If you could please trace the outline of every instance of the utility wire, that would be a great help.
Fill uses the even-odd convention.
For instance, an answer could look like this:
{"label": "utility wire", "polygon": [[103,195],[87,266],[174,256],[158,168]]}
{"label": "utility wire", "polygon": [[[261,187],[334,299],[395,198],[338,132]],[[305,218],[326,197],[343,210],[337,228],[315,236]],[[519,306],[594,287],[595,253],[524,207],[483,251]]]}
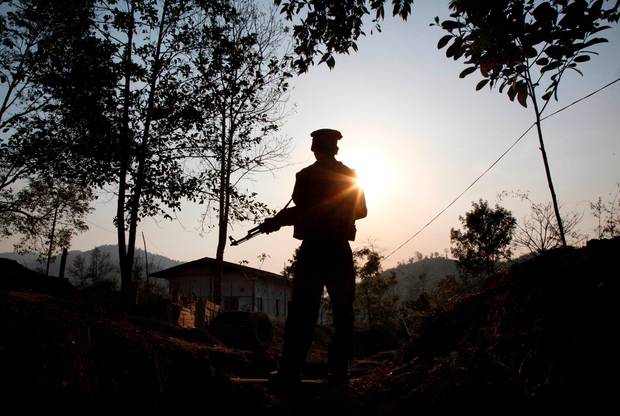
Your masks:
{"label": "utility wire", "polygon": [[117,232],[112,230],[111,230],[98,224],[93,222],[90,220],[86,219],[86,223],[87,222],[104,231],[115,234]]}
{"label": "utility wire", "polygon": [[[428,222],[410,237],[405,241],[389,253],[384,259],[388,258],[398,251],[416,237],[430,225],[454,204],[485,175],[498,164],[500,160],[516,146],[537,123],[534,122],[496,159],[493,163],[442,210],[438,213]],[[548,115],[542,118],[541,117],[541,122],[556,115],[561,112],[607,88],[620,81],[620,77],[596,90],[591,93],[584,96]]]}

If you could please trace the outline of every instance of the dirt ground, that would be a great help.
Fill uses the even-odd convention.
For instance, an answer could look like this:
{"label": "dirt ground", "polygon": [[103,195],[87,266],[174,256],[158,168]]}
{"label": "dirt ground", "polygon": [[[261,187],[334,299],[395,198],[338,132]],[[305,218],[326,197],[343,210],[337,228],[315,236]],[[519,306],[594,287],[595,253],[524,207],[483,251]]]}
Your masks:
{"label": "dirt ground", "polygon": [[[35,275],[22,280],[18,273],[0,275],[0,389],[5,403],[60,405],[102,405],[181,406],[198,401],[208,404],[210,409],[259,414],[313,414],[329,412],[358,415],[409,415],[413,410],[551,408],[555,409],[585,407],[596,412],[608,410],[616,401],[615,330],[618,326],[616,295],[620,239],[591,242],[583,249],[555,250],[521,264],[489,280],[481,291],[454,299],[419,322],[412,337],[397,350],[379,352],[370,356],[357,356],[353,363],[351,385],[347,388],[325,385],[282,390],[270,385],[235,385],[230,376],[263,377],[275,368],[283,331],[281,324],[274,325],[274,342],[266,353],[230,349],[203,330],[187,330],[155,319],[119,313],[89,303],[71,288],[37,284]],[[326,349],[330,334],[329,328],[318,328],[305,375],[319,378],[326,374]]]}

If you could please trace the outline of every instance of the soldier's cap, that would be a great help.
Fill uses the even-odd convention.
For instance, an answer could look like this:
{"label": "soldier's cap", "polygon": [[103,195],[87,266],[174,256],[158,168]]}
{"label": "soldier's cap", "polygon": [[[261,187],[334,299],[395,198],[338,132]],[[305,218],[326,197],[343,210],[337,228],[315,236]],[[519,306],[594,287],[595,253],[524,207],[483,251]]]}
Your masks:
{"label": "soldier's cap", "polygon": [[338,150],[337,141],[341,139],[342,135],[339,131],[332,129],[325,128],[323,129],[316,130],[311,133],[312,140],[312,144],[311,151],[322,151],[331,153],[335,155]]}

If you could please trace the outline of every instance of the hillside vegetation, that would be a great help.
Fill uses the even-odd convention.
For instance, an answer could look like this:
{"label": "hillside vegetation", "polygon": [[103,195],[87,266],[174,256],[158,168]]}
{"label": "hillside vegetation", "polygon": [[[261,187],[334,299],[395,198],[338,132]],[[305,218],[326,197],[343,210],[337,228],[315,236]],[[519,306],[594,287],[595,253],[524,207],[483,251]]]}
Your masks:
{"label": "hillside vegetation", "polygon": [[397,280],[396,291],[399,295],[400,300],[404,302],[417,299],[423,293],[431,293],[436,290],[440,282],[447,277],[458,277],[459,273],[456,264],[454,260],[441,257],[435,257],[433,258],[426,258],[401,264],[393,268],[386,270],[385,274],[394,273]]}
{"label": "hillside vegetation", "polygon": [[[33,289],[4,284],[19,277],[1,275],[0,308],[0,389],[9,398],[46,396],[61,404],[80,402],[171,404],[185,403],[191,397],[231,411],[277,414],[313,414],[330,411],[361,415],[404,415],[420,409],[457,409],[569,408],[583,405],[596,412],[608,409],[615,404],[615,328],[619,327],[616,306],[617,255],[620,251],[620,239],[590,241],[586,247],[552,250],[491,277],[477,292],[456,297],[417,321],[410,340],[398,351],[357,359],[356,377],[348,391],[319,390],[298,392],[293,401],[268,386],[236,386],[230,382],[229,375],[263,376],[274,367],[277,350],[260,353],[235,350],[224,345],[204,331],[181,329],[154,319],[118,314],[82,303],[77,293],[67,288],[40,287]],[[29,276],[31,286],[45,277]],[[325,358],[320,350],[310,356]],[[367,363],[376,364],[359,371]]]}

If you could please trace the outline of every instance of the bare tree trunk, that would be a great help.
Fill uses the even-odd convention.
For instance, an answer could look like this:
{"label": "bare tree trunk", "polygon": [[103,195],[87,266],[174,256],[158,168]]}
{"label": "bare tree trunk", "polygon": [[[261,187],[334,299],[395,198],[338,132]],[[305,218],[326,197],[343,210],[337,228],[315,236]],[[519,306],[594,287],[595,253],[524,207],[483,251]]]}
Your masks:
{"label": "bare tree trunk", "polygon": [[117,233],[121,279],[121,293],[128,294],[131,281],[131,268],[128,263],[125,235],[125,201],[127,184],[126,179],[128,169],[129,159],[130,140],[129,133],[129,109],[131,105],[131,94],[130,90],[131,78],[131,70],[134,18],[134,11],[133,2],[130,0],[130,22],[127,37],[128,36],[125,54],[125,82],[123,90],[123,115],[121,133],[119,138],[120,160],[118,195],[116,221],[117,219]]}
{"label": "bare tree trunk", "polygon": [[366,282],[365,293],[366,302],[367,316],[368,328],[370,328],[371,327],[373,322],[373,318],[371,302],[370,296],[369,289],[367,285],[370,283]]}
{"label": "bare tree trunk", "polygon": [[146,283],[148,287],[149,281],[149,274],[148,255],[147,248],[145,239],[144,234],[142,231],[142,236],[144,247],[145,257],[145,261],[146,279]]}
{"label": "bare tree trunk", "polygon": [[[226,128],[226,111],[225,107],[222,116],[222,130],[221,141],[222,149],[220,154],[221,158],[220,167],[220,191],[219,195],[220,199],[219,204],[220,209],[219,216],[218,243],[216,257],[217,267],[216,282],[215,287],[219,287],[219,291],[215,290],[216,296],[218,296],[221,303],[221,286],[223,279],[223,271],[224,253],[227,242],[227,230],[230,212],[230,179],[232,171],[232,159],[234,143],[233,144],[235,130],[234,119],[234,112],[231,107],[228,117],[231,119],[229,129]],[[215,304],[220,304],[216,299]]]}
{"label": "bare tree trunk", "polygon": [[213,302],[218,305],[221,305],[222,297],[223,261],[225,245],[226,245],[227,224],[226,199],[227,194],[226,183],[226,164],[227,160],[226,155],[227,146],[226,135],[226,110],[224,106],[222,113],[222,118],[221,123],[222,127],[220,145],[221,143],[220,156],[220,175],[219,200],[218,242],[216,253],[216,270],[213,288]]}
{"label": "bare tree trunk", "polygon": [[536,125],[538,134],[539,142],[545,168],[548,185],[551,193],[554,210],[557,222],[562,245],[565,249],[567,246],[564,229],[554,188],[553,182],[551,176],[550,169],[544,144],[541,126],[541,115],[538,106],[533,85],[528,70],[528,84],[536,116]]}
{"label": "bare tree trunk", "polygon": [[47,276],[49,276],[49,271],[53,247],[55,232],[56,225],[57,221],[57,217],[59,206],[60,203],[57,200],[56,207],[54,212],[54,216],[50,236],[50,240],[47,258],[46,275]]}
{"label": "bare tree trunk", "polygon": [[[149,94],[143,134],[138,157],[138,167],[135,178],[135,183],[131,202],[126,264],[128,268],[129,283],[131,283],[131,273],[133,266],[137,229],[138,217],[140,205],[140,199],[142,195],[142,189],[144,184],[146,159],[148,148],[148,143],[150,136],[150,128],[154,103],[155,92],[157,84],[157,78],[159,74],[161,59],[161,46],[163,41],[165,21],[169,2],[165,1],[163,6],[157,43],[149,86]],[[131,284],[129,284],[127,295],[131,295],[130,302],[135,303],[135,297],[133,296]]]}
{"label": "bare tree trunk", "polygon": [[58,277],[61,279],[64,279],[65,270],[66,266],[66,262],[68,254],[68,252],[67,247],[63,248],[60,265],[59,273]]}

